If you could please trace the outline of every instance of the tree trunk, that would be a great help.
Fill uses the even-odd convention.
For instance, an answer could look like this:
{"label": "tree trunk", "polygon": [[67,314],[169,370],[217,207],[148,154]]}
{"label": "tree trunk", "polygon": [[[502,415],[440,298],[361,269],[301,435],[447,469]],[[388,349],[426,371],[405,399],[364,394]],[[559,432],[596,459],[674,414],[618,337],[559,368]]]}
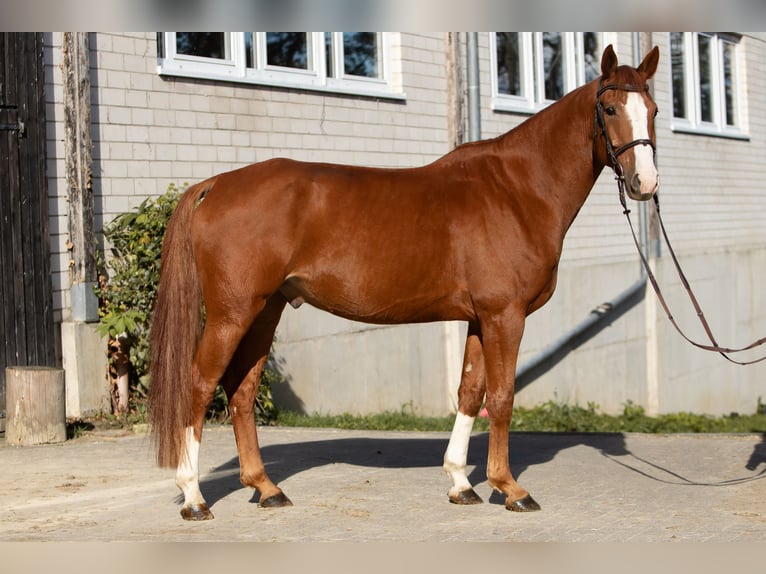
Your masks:
{"label": "tree trunk", "polygon": [[16,446],[23,446],[50,443],[57,443],[66,441],[66,399],[64,371],[56,368],[29,366],[6,367],[6,392],[7,406],[6,439],[7,443]]}

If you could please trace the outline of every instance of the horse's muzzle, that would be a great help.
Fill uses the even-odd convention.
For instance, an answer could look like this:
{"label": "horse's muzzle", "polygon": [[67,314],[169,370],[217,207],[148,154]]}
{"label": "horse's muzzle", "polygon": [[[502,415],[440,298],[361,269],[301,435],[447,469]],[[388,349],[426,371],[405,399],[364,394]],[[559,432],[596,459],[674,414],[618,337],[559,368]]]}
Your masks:
{"label": "horse's muzzle", "polygon": [[642,177],[639,173],[635,173],[631,176],[626,178],[626,190],[629,197],[636,201],[646,201],[652,198],[659,189],[659,176],[655,169],[654,172]]}

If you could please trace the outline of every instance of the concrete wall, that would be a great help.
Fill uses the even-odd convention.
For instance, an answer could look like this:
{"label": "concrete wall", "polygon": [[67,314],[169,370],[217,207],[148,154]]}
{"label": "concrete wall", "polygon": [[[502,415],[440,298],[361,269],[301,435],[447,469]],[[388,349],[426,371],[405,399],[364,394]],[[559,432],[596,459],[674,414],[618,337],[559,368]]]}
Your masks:
{"label": "concrete wall", "polygon": [[[658,381],[658,397],[660,410],[664,412],[684,410],[725,414],[730,412],[753,413],[759,400],[766,403],[766,365],[762,363],[744,367],[729,363],[717,354],[695,349],[669,328],[663,314],[660,310],[657,314]],[[684,271],[695,291],[719,344],[731,347],[741,347],[765,335],[766,323],[766,299],[761,288],[766,277],[766,249],[757,248],[749,250],[729,250],[717,253],[706,253],[683,258]],[[658,267],[658,278],[666,285],[675,318],[689,333],[692,339],[704,343],[708,342],[697,320],[695,312],[685,299],[685,290],[678,280],[669,258],[663,258],[662,265]],[[732,356],[737,359],[743,360],[764,355],[764,346],[754,351]]]}
{"label": "concrete wall", "polygon": [[[628,400],[654,414],[683,411],[719,414],[755,412],[759,399],[766,402],[766,366],[762,363],[749,366],[733,365],[717,354],[695,348],[682,338],[671,325],[648,283],[644,300],[533,383],[519,392],[516,404],[531,406],[550,399],[581,405],[594,402],[610,413],[619,413]],[[720,344],[733,347],[745,345],[763,336],[766,319],[766,300],[758,284],[766,279],[766,252],[763,248],[730,252],[712,252],[681,258],[684,271]],[[609,301],[639,278],[637,263],[566,268],[562,270],[557,292],[547,305],[528,319],[520,362],[530,359],[550,342],[550,333],[562,333],[574,327],[599,303]],[[683,288],[670,258],[663,257],[654,261],[656,276],[674,318],[690,338],[703,344],[709,343]],[[743,360],[758,356],[758,350],[733,357]]]}
{"label": "concrete wall", "polygon": [[295,310],[287,308],[277,334],[277,363],[287,378],[286,385],[277,385],[273,390],[275,399],[282,407],[309,413],[374,413],[389,410],[410,410],[425,415],[441,415],[453,411],[456,404],[455,394],[461,368],[465,329],[458,323],[438,323],[396,326],[369,326],[339,318],[307,306]]}

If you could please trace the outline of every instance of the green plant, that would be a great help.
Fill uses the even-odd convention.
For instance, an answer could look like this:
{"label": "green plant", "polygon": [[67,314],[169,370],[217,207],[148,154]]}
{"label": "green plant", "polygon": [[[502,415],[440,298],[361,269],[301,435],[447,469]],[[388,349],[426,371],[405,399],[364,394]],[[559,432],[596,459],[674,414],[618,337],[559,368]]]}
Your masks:
{"label": "green plant", "polygon": [[156,199],[146,198],[134,212],[123,213],[104,226],[104,235],[110,246],[111,257],[105,261],[106,275],[102,275],[99,287],[100,305],[100,320],[99,333],[114,339],[121,338],[128,349],[132,373],[136,384],[133,388],[143,398],[148,388],[148,335],[150,320],[158,282],[162,240],[167,224],[180,195],[175,185],[171,184],[165,194]]}
{"label": "green plant", "polygon": [[[150,382],[149,371],[149,335],[151,315],[158,285],[162,242],[167,225],[181,194],[177,186],[170,184],[166,193],[158,197],[145,199],[135,211],[123,213],[104,226],[103,233],[108,243],[111,256],[102,260],[103,273],[100,278],[97,294],[100,300],[99,319],[99,332],[114,342],[119,342],[129,358],[130,396],[129,407],[132,414],[140,420],[145,419],[145,403]],[[281,379],[279,373],[269,366],[264,371],[257,401],[258,421],[267,424],[275,415],[276,410],[271,399],[271,384]],[[228,418],[227,400],[220,386],[208,412],[211,419],[221,422]]]}

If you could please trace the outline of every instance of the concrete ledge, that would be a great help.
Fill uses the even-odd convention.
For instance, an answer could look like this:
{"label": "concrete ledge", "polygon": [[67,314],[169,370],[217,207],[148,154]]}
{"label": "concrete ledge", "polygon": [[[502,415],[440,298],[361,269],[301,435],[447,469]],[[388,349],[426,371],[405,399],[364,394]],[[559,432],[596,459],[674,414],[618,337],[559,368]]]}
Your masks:
{"label": "concrete ledge", "polygon": [[66,396],[66,416],[72,418],[78,418],[111,411],[111,403],[107,369],[108,361],[106,353],[107,347],[107,339],[98,335],[96,323],[89,323],[64,321],[61,325],[63,364],[65,372]]}

